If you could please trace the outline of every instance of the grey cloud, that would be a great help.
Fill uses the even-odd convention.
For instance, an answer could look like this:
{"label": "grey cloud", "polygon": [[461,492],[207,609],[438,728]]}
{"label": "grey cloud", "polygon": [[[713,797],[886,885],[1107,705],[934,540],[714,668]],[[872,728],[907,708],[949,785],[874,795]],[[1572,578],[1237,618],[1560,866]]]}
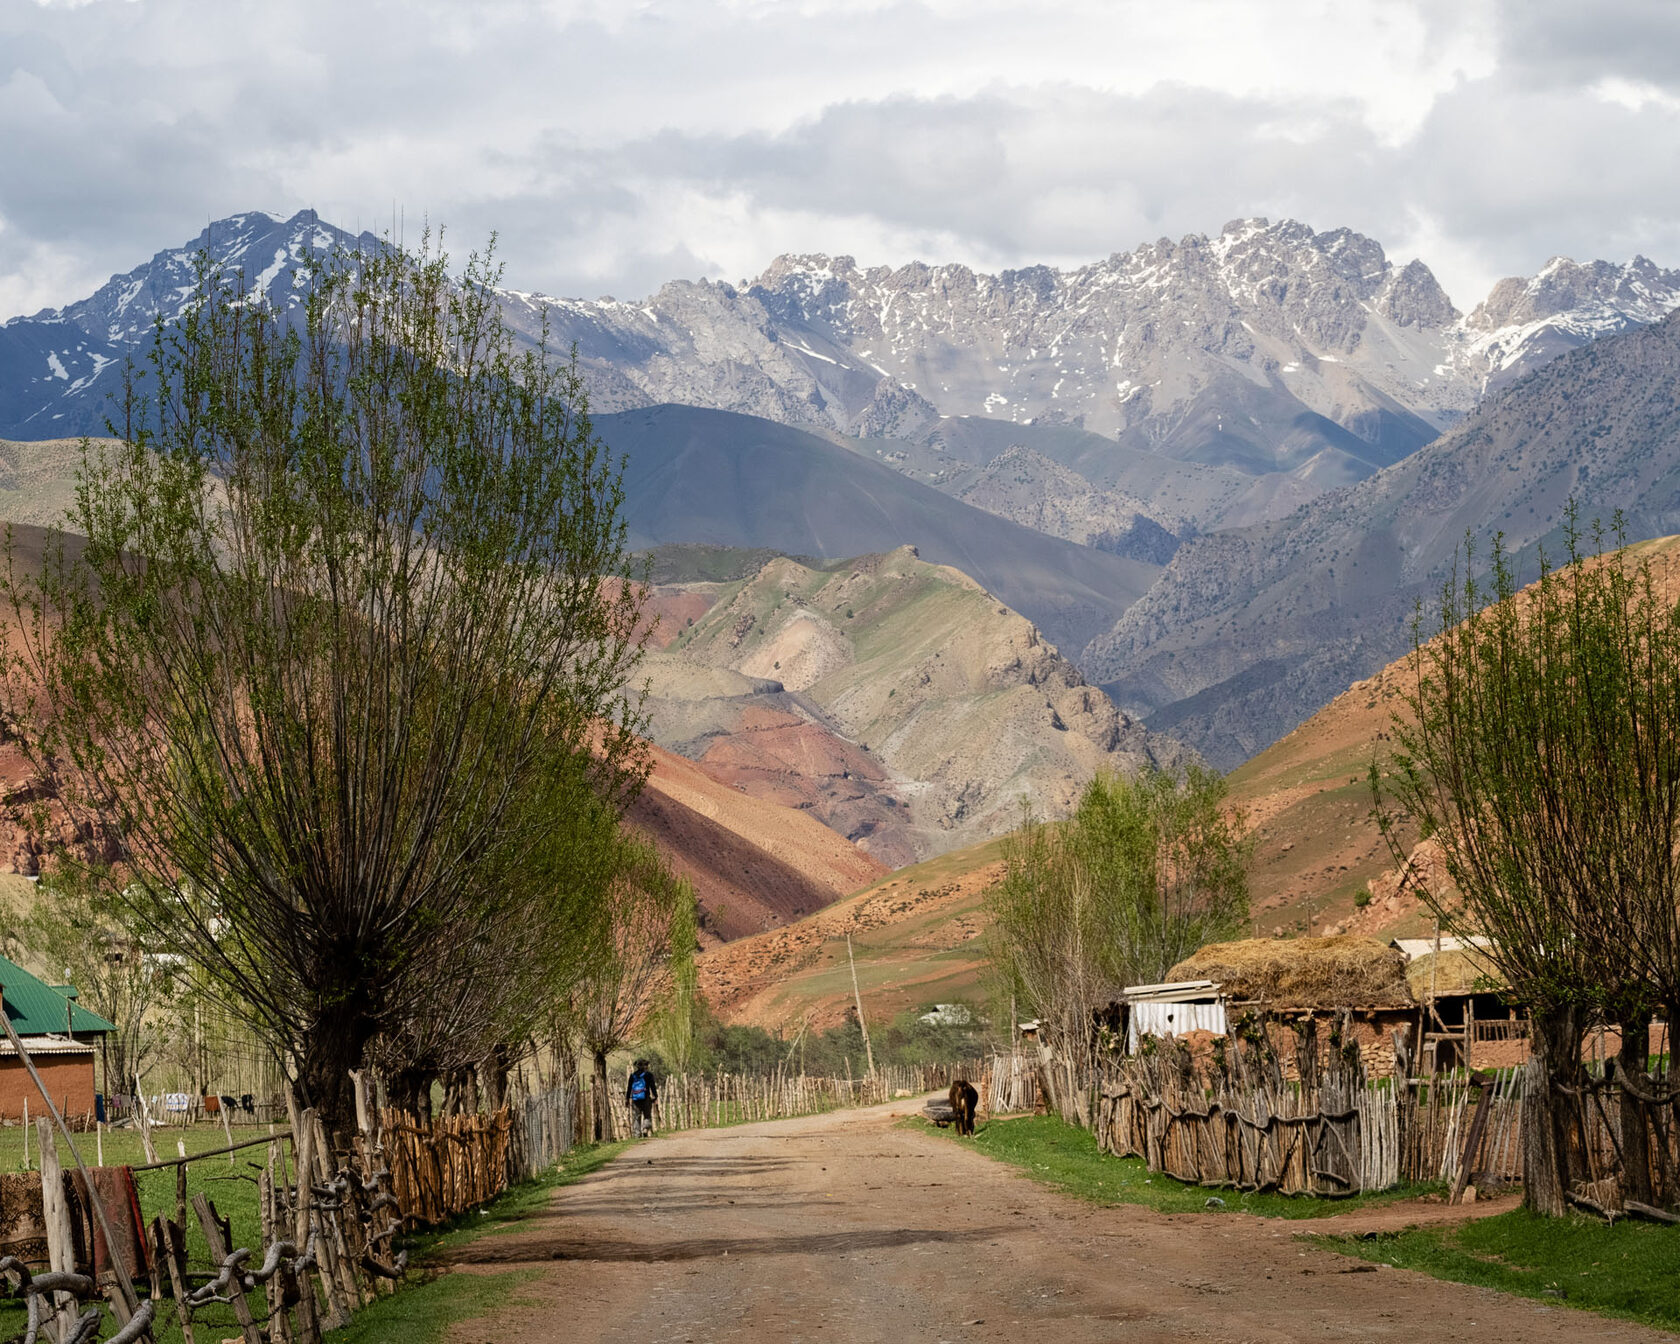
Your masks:
{"label": "grey cloud", "polygon": [[1666,0],[1509,0],[1500,13],[1502,55],[1513,72],[1542,83],[1591,84],[1608,77],[1619,77],[1671,89],[1680,88],[1680,6]]}
{"label": "grey cloud", "polygon": [[[1295,215],[1322,229],[1346,224],[1390,244],[1429,220],[1465,260],[1453,297],[1467,307],[1495,274],[1531,270],[1553,252],[1680,260],[1680,120],[1653,103],[1636,112],[1594,96],[1590,85],[1608,75],[1678,87],[1680,5],[1625,0],[1512,2],[1498,12],[1502,67],[1439,96],[1416,132],[1398,144],[1378,137],[1357,102],[1316,93],[1307,69],[1294,96],[1247,97],[1181,82],[1126,94],[1066,84],[980,83],[980,91],[938,98],[898,90],[945,86],[954,61],[974,61],[984,38],[912,3],[877,11],[867,23],[776,8],[752,13],[629,9],[607,21],[547,18],[535,8],[507,2],[407,11],[302,0],[284,25],[257,3],[154,0],[74,11],[0,10],[0,294],[21,292],[49,254],[57,274],[79,270],[92,285],[238,210],[315,208],[348,228],[382,227],[395,211],[448,223],[457,250],[500,231],[510,284],[553,292],[641,296],[672,276],[753,272],[781,248],[855,252],[863,263],[959,259],[983,264],[1074,263],[1158,237],[1214,230],[1235,214]],[[1459,3],[1425,0],[1431,45],[1445,52],[1460,31]]]}

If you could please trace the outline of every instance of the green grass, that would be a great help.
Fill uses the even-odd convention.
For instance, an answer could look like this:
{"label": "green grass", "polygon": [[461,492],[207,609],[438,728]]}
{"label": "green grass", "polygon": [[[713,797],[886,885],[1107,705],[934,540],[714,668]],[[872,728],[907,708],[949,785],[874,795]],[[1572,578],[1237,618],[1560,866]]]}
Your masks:
{"label": "green grass", "polygon": [[[160,1159],[173,1159],[177,1154],[177,1141],[184,1142],[188,1154],[192,1155],[226,1146],[227,1140],[219,1123],[200,1123],[185,1127],[156,1127],[153,1131],[154,1143]],[[106,1128],[103,1139],[106,1165],[139,1165],[146,1162],[138,1131]],[[11,1172],[23,1170],[24,1129],[19,1125],[0,1127],[0,1171]],[[96,1164],[97,1138],[94,1133],[76,1133],[73,1139],[84,1162],[91,1166]],[[266,1125],[233,1125],[231,1131],[235,1143],[266,1137]],[[39,1153],[32,1125],[28,1140],[31,1169],[39,1169]],[[58,1145],[62,1164],[68,1168],[74,1164],[61,1138]],[[261,1156],[262,1148],[256,1147],[234,1155],[237,1160]],[[218,1159],[226,1168],[226,1158]]]}
{"label": "green grass", "polygon": [[917,1118],[905,1123],[923,1125],[929,1131],[970,1146],[988,1156],[1017,1167],[1041,1183],[1084,1200],[1103,1205],[1138,1204],[1164,1212],[1220,1212],[1219,1205],[1209,1206],[1210,1197],[1224,1201],[1224,1211],[1290,1219],[1311,1219],[1362,1208],[1370,1208],[1417,1196],[1434,1187],[1412,1185],[1377,1193],[1335,1199],[1247,1192],[1190,1185],[1147,1169],[1141,1158],[1117,1158],[1098,1151],[1094,1135],[1051,1116],[1037,1116],[987,1121],[970,1140],[957,1139],[952,1129],[940,1130]]}
{"label": "green grass", "polygon": [[1551,1220],[1520,1210],[1443,1229],[1411,1228],[1397,1233],[1360,1237],[1316,1236],[1314,1242],[1357,1258],[1418,1270],[1434,1277],[1560,1303],[1606,1316],[1626,1319],[1669,1330],[1680,1330],[1680,1295],[1674,1291],[1680,1276],[1680,1228],[1624,1220],[1611,1227],[1598,1220],[1574,1216]]}

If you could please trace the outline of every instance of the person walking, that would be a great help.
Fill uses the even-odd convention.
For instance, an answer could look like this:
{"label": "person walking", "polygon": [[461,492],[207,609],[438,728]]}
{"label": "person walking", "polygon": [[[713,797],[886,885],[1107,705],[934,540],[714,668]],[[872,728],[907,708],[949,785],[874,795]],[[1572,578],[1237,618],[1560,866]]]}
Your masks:
{"label": "person walking", "polygon": [[628,1077],[625,1096],[632,1112],[632,1137],[644,1137],[652,1134],[652,1108],[657,1099],[657,1085],[646,1058],[635,1059],[633,1070]]}

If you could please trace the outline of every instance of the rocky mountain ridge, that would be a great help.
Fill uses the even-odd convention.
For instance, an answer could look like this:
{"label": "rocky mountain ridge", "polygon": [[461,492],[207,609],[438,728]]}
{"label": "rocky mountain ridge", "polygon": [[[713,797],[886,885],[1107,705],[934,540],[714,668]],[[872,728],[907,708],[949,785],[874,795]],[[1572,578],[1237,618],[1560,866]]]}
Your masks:
{"label": "rocky mountain ridge", "polygon": [[1324,453],[1376,469],[1406,455],[1470,409],[1486,389],[1586,340],[1656,318],[1680,303],[1680,275],[1638,257],[1625,265],[1554,260],[1534,278],[1505,280],[1467,317],[1461,316],[1422,261],[1395,265],[1377,242],[1344,228],[1320,233],[1297,221],[1233,220],[1218,235],[1165,239],[1067,272],[1040,266],[987,275],[959,265],[860,266],[850,257],[783,256],[750,281],[670,283],[642,303],[553,299],[510,291],[510,316],[529,327],[545,314],[616,396],[709,405],[853,435],[916,439],[941,417],[981,416],[1021,423],[1070,423],[1185,460],[1235,465],[1254,474],[1293,469]]}
{"label": "rocky mountain ridge", "polygon": [[[641,301],[558,299],[510,288],[502,293],[508,320],[529,338],[548,320],[558,349],[575,341],[598,411],[672,402],[729,410],[841,435],[914,441],[937,435],[944,420],[968,415],[1017,424],[1082,426],[1111,443],[1251,474],[1304,473],[1306,494],[1364,476],[1403,457],[1468,411],[1484,393],[1576,345],[1659,317],[1680,303],[1680,274],[1638,257],[1624,265],[1554,259],[1534,277],[1504,280],[1465,318],[1421,260],[1395,265],[1376,241],[1344,228],[1320,232],[1293,220],[1232,220],[1218,234],[1159,240],[1068,271],[1038,265],[989,276],[960,265],[860,266],[849,257],[783,255],[750,281],[673,281]],[[0,435],[31,439],[100,429],[114,368],[160,317],[169,322],[189,296],[198,250],[244,271],[247,285],[282,309],[294,302],[293,277],[332,245],[369,243],[304,211],[286,220],[253,211],[211,224],[197,240],[165,251],[80,302],[0,324]],[[1099,490],[1118,486],[1098,454],[1070,465]],[[1262,512],[1288,512],[1301,490]]]}
{"label": "rocky mountain ridge", "polygon": [[1680,532],[1680,313],[1579,347],[1490,396],[1465,423],[1414,455],[1366,480],[1322,496],[1283,519],[1196,538],[1180,548],[1156,585],[1086,650],[1082,664],[1118,701],[1228,768],[1276,740],[1349,684],[1370,676],[1409,648],[1409,616],[1420,601],[1427,608],[1454,567],[1468,533],[1484,553],[1494,531],[1531,576],[1541,546],[1556,560],[1564,552],[1559,526],[1572,499],[1587,522],[1622,513],[1630,541]]}

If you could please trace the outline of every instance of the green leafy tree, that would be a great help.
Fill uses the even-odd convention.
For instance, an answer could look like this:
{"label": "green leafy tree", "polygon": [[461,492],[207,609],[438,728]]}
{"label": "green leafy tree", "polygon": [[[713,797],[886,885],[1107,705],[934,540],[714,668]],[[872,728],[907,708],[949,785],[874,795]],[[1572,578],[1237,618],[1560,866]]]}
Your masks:
{"label": "green leafy tree", "polygon": [[492,262],[476,256],[458,279],[428,240],[416,254],[391,246],[316,259],[300,317],[283,320],[205,264],[196,300],[176,327],[158,329],[143,382],[131,368],[115,445],[88,445],[66,531],[38,559],[13,548],[4,587],[22,636],[7,679],[7,709],[40,761],[60,766],[71,811],[100,818],[121,838],[130,911],[199,964],[261,1036],[291,1060],[307,1097],[339,1125],[350,1116],[349,1075],[380,1041],[395,1050],[426,1019],[448,1016],[475,973],[538,979],[548,948],[525,937],[532,894],[562,887],[550,833],[569,826],[579,762],[598,797],[619,800],[640,781],[639,701],[624,691],[639,656],[642,591],[626,563],[619,468],[593,434],[575,368],[551,360],[545,342],[521,350],[501,321]]}
{"label": "green leafy tree", "polygon": [[650,843],[623,833],[616,839],[616,859],[609,898],[597,923],[572,997],[576,1035],[591,1060],[597,1140],[612,1139],[607,1066],[609,1056],[664,1020],[682,1020],[693,1011],[686,999],[694,993],[693,957],[696,949],[697,907],[691,885],[671,872]]}
{"label": "green leafy tree", "polygon": [[[1589,553],[1571,506],[1565,536],[1565,568],[1542,564],[1538,583],[1520,590],[1513,563],[1495,537],[1489,578],[1455,577],[1442,591],[1438,624],[1427,641],[1419,619],[1404,712],[1394,715],[1392,758],[1370,769],[1378,819],[1397,857],[1419,832],[1440,844],[1451,886],[1420,891],[1451,932],[1492,938],[1488,958],[1532,1016],[1533,1082],[1523,1108],[1525,1202],[1541,1214],[1564,1214],[1573,1183],[1587,1178],[1579,1130],[1583,1033],[1593,1020],[1621,1022],[1626,1050],[1622,1060],[1624,1177],[1634,1198],[1649,1195],[1645,1107],[1657,1085],[1647,1074],[1646,1033],[1654,1010],[1674,1021],[1680,998],[1676,911],[1680,906],[1680,608],[1646,555],[1606,553],[1605,534],[1595,528]],[[1467,541],[1462,573],[1474,574],[1476,552]]]}
{"label": "green leafy tree", "polygon": [[1005,845],[1005,876],[988,893],[990,959],[1003,994],[1040,1022],[1041,1037],[1058,1055],[1061,1075],[1046,1080],[1071,1119],[1083,1080],[1090,1077],[1093,1011],[1115,999],[1126,984],[1158,982],[1172,965],[1205,943],[1228,937],[1242,928],[1248,917],[1247,861],[1250,847],[1245,823],[1226,806],[1226,783],[1216,772],[1193,765],[1181,775],[1153,768],[1130,777],[1100,775],[1089,784],[1072,819],[1053,826],[1030,819]]}

